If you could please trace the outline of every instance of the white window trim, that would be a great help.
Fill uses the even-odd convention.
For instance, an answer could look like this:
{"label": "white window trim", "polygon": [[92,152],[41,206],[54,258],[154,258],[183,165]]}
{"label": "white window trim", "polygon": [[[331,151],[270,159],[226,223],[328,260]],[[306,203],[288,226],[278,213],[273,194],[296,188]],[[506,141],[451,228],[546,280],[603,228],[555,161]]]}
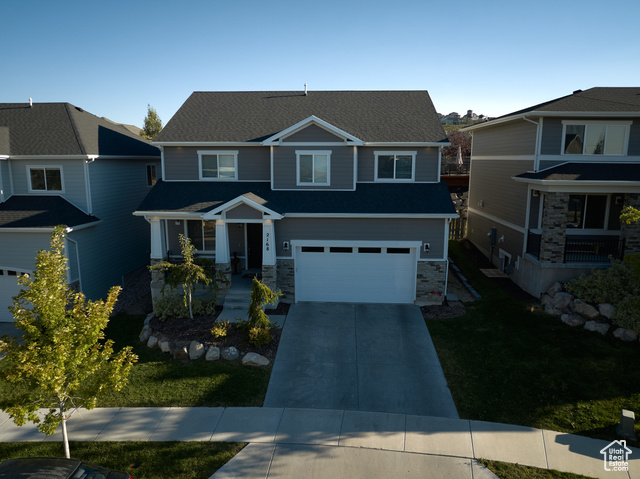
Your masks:
{"label": "white window trim", "polygon": [[[331,182],[331,150],[296,150],[296,186],[330,186]],[[312,171],[315,177],[315,155],[327,155],[327,181],[322,183],[313,181],[311,182],[300,182],[300,155],[312,155],[314,167]]]}
{"label": "white window trim", "polygon": [[603,228],[584,228],[584,222],[585,218],[582,219],[583,226],[579,228],[565,228],[565,234],[574,236],[587,235],[621,236],[621,229],[616,230],[612,229],[608,229],[610,215],[610,211],[613,194],[601,193],[579,193],[575,196],[585,196],[585,203],[584,208],[585,214],[587,209],[589,200],[589,196],[605,196],[606,198],[605,214],[603,224]]}
{"label": "white window trim", "polygon": [[[26,165],[26,172],[28,184],[28,189],[30,193],[42,194],[63,193],[65,192],[65,185],[63,167],[62,165]],[[60,171],[61,183],[61,190],[36,190],[32,188],[31,179],[31,169],[45,169],[45,183],[46,181],[46,169],[57,169]]]}
{"label": "white window trim", "polygon": [[[156,165],[154,164],[147,164],[146,166],[145,173],[146,177],[147,187],[152,188],[158,180],[158,169]],[[149,184],[149,179],[148,172],[150,167],[154,169],[155,177],[155,183],[153,184]]]}
{"label": "white window trim", "polygon": [[[374,151],[375,158],[374,167],[374,182],[415,182],[415,172],[417,151]],[[394,178],[378,178],[378,157],[381,156],[411,156],[412,160],[411,179],[395,179],[396,172],[394,163]]]}
{"label": "white window trim", "polygon": [[[178,219],[169,219],[165,220],[166,222],[171,221],[182,221],[182,233],[185,238],[192,239],[188,234],[188,221],[201,221],[202,225],[202,241],[203,249],[198,249],[196,253],[200,256],[211,256],[215,254],[215,246],[216,238],[214,235],[214,249],[210,250],[204,249],[205,245],[204,226],[205,221],[213,222],[210,220],[205,220],[194,218],[182,218]],[[167,238],[169,238],[168,223],[166,223],[167,233],[166,231]],[[215,220],[213,220],[214,224],[214,232],[215,230]]]}
{"label": "white window trim", "polygon": [[[603,157],[616,157],[627,156],[630,132],[630,127],[633,121],[609,121],[587,120],[562,120],[563,129],[562,134],[561,156],[567,156],[571,157],[582,156],[587,156],[600,158]],[[585,125],[585,138],[586,138],[589,125],[600,126],[605,126],[605,143],[604,148],[606,152],[607,126],[625,126],[625,136],[623,146],[623,153],[619,154],[605,154],[599,155],[584,153],[584,144],[583,147],[583,153],[577,154],[569,153],[565,153],[566,129],[568,125]]]}
{"label": "white window trim", "polygon": [[[203,181],[238,181],[238,150],[197,150],[198,158],[198,169],[199,179]],[[202,173],[202,155],[217,155],[215,156],[223,155],[234,155],[234,178],[220,178],[204,177]]]}

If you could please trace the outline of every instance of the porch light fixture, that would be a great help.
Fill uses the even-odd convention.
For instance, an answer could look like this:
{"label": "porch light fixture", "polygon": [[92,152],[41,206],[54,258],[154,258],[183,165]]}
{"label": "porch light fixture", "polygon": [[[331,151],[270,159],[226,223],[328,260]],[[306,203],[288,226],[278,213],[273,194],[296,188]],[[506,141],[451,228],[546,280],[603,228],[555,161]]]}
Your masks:
{"label": "porch light fixture", "polygon": [[290,245],[288,241],[284,241],[283,244],[283,249],[284,251],[288,251],[290,247]]}
{"label": "porch light fixture", "polygon": [[430,249],[430,244],[428,243],[424,243],[424,252],[428,253]]}
{"label": "porch light fixture", "polygon": [[175,225],[180,225],[181,223],[181,221],[179,220],[175,220]]}

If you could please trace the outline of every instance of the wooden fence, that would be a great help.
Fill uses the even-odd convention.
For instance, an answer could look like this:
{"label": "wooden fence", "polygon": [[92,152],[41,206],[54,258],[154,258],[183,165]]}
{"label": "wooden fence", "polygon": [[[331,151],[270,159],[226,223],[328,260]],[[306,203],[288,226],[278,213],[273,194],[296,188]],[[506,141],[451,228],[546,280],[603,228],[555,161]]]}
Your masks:
{"label": "wooden fence", "polygon": [[449,232],[449,240],[461,240],[465,238],[467,233],[467,218],[457,218],[450,221]]}

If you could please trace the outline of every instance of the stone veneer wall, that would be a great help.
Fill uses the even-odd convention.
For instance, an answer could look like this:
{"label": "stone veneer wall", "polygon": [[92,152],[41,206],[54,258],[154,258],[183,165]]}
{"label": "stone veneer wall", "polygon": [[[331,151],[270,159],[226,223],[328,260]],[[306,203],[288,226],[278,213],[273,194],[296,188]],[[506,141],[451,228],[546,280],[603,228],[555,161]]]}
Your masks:
{"label": "stone veneer wall", "polygon": [[273,291],[277,291],[277,269],[276,265],[266,265],[262,264],[262,282],[269,288]]}
{"label": "stone veneer wall", "polygon": [[566,235],[566,226],[569,198],[569,193],[545,193],[544,200],[542,220],[542,232],[540,248],[540,261],[548,263],[563,263],[564,259],[564,251]]}
{"label": "stone veneer wall", "polygon": [[416,303],[436,303],[440,304],[444,299],[446,279],[447,262],[434,262],[418,261],[417,266],[416,299]]}
{"label": "stone veneer wall", "polygon": [[[625,237],[625,249],[624,253],[627,254],[640,253],[640,223],[637,223],[629,225],[623,223],[621,226],[621,234],[624,239]],[[640,194],[625,194],[625,202],[624,206],[631,206],[637,209],[640,209]]]}
{"label": "stone veneer wall", "polygon": [[284,295],[283,299],[288,302],[293,302],[295,299],[295,278],[294,263],[293,259],[278,259],[277,262],[276,276],[277,280],[276,282],[277,286]]}
{"label": "stone veneer wall", "polygon": [[[227,292],[228,288],[231,284],[232,276],[232,270],[231,263],[230,262],[226,263],[215,263],[215,272],[216,282],[218,286],[219,290],[219,300],[223,299]],[[218,272],[222,272],[228,283],[226,283],[222,280],[218,278]]]}
{"label": "stone veneer wall", "polygon": [[[152,304],[155,312],[155,305],[156,301],[162,297],[162,289],[164,285],[164,272],[156,270],[151,270],[151,281],[150,285],[151,293]],[[164,260],[152,259],[150,260],[151,266],[159,263]]]}

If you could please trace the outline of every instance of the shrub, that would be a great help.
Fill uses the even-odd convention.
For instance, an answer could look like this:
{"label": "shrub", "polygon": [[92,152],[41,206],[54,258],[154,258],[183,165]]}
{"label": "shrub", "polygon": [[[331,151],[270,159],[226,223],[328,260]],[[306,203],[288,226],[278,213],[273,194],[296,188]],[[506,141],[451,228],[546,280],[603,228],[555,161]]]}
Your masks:
{"label": "shrub", "polygon": [[229,331],[231,326],[229,321],[219,321],[221,322],[216,321],[211,331],[212,335],[216,338],[221,338],[226,337]]}
{"label": "shrub", "polygon": [[621,327],[631,329],[639,333],[640,333],[640,295],[633,296],[630,296],[621,301],[616,307],[612,320]]}
{"label": "shrub", "polygon": [[575,296],[591,303],[610,303],[618,306],[626,297],[640,294],[640,280],[637,278],[633,268],[619,260],[613,260],[611,267],[604,269],[598,269],[594,270],[588,275],[584,275],[577,279],[569,281],[565,286],[566,291]]}
{"label": "shrub", "polygon": [[271,327],[254,327],[249,330],[248,334],[249,336],[249,343],[257,347],[261,347],[266,344],[267,344],[272,340]]}
{"label": "shrub", "polygon": [[[190,316],[188,306],[185,305],[183,299],[176,295],[164,295],[162,298],[155,302],[154,309],[156,317],[163,321],[169,318],[187,318]],[[192,298],[192,312],[196,315],[211,315],[215,313],[215,299],[210,299]]]}

